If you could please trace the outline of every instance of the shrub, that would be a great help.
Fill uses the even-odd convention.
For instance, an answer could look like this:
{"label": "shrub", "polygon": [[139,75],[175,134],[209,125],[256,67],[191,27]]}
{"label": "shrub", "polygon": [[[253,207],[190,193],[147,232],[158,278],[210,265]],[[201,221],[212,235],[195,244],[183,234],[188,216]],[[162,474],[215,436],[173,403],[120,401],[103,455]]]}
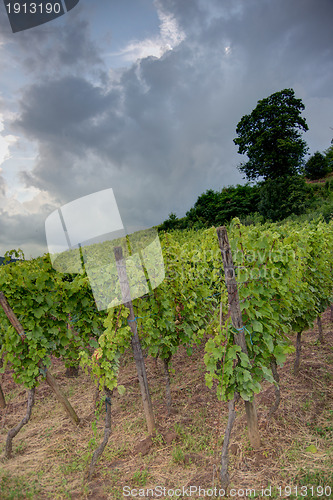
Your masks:
{"label": "shrub", "polygon": [[329,170],[327,157],[321,153],[317,151],[309,159],[306,164],[304,169],[306,177],[312,180],[315,180],[323,177],[327,174]]}
{"label": "shrub", "polygon": [[299,215],[305,211],[307,202],[308,188],[305,182],[304,178],[296,175],[297,176],[286,177],[282,177],[278,179],[269,179],[262,184],[261,188],[259,208],[259,212],[265,219],[269,219],[274,222],[279,221],[293,214]]}

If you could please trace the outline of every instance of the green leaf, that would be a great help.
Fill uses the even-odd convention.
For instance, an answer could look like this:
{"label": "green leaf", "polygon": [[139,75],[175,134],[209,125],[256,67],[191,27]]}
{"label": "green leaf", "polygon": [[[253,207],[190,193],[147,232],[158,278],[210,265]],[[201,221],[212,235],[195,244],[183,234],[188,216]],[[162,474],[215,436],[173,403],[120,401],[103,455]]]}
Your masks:
{"label": "green leaf", "polygon": [[263,332],[263,328],[262,323],[258,322],[260,321],[254,320],[252,322],[252,326],[254,331],[262,333]]}
{"label": "green leaf", "polygon": [[315,445],[311,445],[307,447],[305,451],[305,452],[312,453],[317,453],[317,449]]}
{"label": "green leaf", "polygon": [[117,389],[119,394],[122,396],[125,394],[126,390],[125,386],[121,385],[117,385]]}

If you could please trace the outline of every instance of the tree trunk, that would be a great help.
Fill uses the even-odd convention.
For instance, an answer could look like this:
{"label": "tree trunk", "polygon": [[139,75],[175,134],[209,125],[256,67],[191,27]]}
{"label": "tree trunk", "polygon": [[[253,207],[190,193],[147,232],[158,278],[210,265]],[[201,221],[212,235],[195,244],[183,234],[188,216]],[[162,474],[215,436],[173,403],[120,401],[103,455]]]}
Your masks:
{"label": "tree trunk", "polygon": [[271,360],[271,366],[273,377],[276,383],[276,385],[274,385],[275,393],[275,401],[273,405],[270,409],[268,416],[269,420],[273,414],[278,409],[280,402],[281,397],[280,392],[280,388],[279,381],[280,383],[279,375],[277,370],[277,366],[275,358]]}
{"label": "tree trunk", "polygon": [[234,399],[228,402],[228,407],[229,409],[228,420],[223,443],[221,457],[221,468],[220,475],[221,487],[226,490],[229,484],[229,474],[228,470],[229,460],[228,450],[230,438],[235,418],[235,404],[239,398],[239,394],[235,393]]}
{"label": "tree trunk", "polygon": [[95,451],[92,458],[87,475],[88,480],[90,481],[93,475],[96,465],[102,454],[109,440],[111,433],[111,401],[112,391],[106,388],[104,388],[106,399],[106,412],[105,421],[104,436],[102,441],[98,448]]}
{"label": "tree trunk", "polygon": [[319,342],[324,343],[323,331],[321,317],[319,314],[317,318],[318,334],[318,340]]}
{"label": "tree trunk", "polygon": [[[234,335],[235,343],[240,346],[243,352],[248,355],[244,331],[242,316],[240,307],[239,298],[234,266],[226,228],[223,226],[216,229],[222,257],[226,284],[228,293],[230,318],[231,317],[233,327],[237,330],[238,333]],[[248,433],[251,445],[254,449],[258,449],[260,446],[260,440],[257,416],[254,398],[253,401],[245,401],[245,406],[248,428]]]}
{"label": "tree trunk", "polygon": [[299,371],[300,362],[301,348],[301,340],[302,332],[298,332],[297,334],[296,343],[296,355],[294,365],[294,374],[297,375]]}
{"label": "tree trunk", "polygon": [[142,350],[137,331],[137,325],[132,302],[131,299],[130,289],[127,276],[126,269],[125,259],[123,259],[122,247],[115,247],[114,251],[116,262],[118,275],[121,289],[122,297],[125,306],[129,309],[130,313],[128,319],[129,324],[133,335],[131,342],[138,375],[142,398],[145,416],[149,433],[154,433],[155,429],[155,424],[153,411],[145,366]]}
{"label": "tree trunk", "polygon": [[19,432],[23,426],[27,424],[30,419],[34,402],[35,392],[35,388],[28,390],[27,411],[25,416],[20,423],[9,431],[7,437],[5,449],[5,458],[10,459],[12,455],[12,442],[14,438]]}

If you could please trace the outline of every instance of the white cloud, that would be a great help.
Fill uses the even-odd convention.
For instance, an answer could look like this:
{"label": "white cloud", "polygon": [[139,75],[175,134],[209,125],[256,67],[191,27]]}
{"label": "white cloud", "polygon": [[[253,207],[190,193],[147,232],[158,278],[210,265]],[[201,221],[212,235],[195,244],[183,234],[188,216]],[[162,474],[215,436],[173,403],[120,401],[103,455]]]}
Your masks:
{"label": "white cloud", "polygon": [[185,33],[180,27],[177,21],[173,15],[164,11],[159,2],[156,2],[157,12],[160,22],[159,28],[160,32],[158,36],[156,36],[142,40],[132,40],[121,50],[115,53],[109,54],[113,56],[120,56],[124,62],[133,62],[151,56],[159,58],[163,56],[167,52],[173,49],[185,39]]}
{"label": "white cloud", "polygon": [[173,48],[183,41],[185,38],[185,34],[178,25],[177,21],[173,15],[165,12],[159,8],[158,11],[158,15],[161,22],[160,27],[160,32],[161,40],[165,43]]}
{"label": "white cloud", "polygon": [[[131,39],[116,56],[104,62],[111,67],[109,76],[96,83],[89,68],[92,58],[90,50],[85,60],[84,51],[68,42],[66,56],[60,57],[58,39],[53,51],[46,50],[36,31],[33,48],[22,37],[20,45],[34,55],[35,67],[34,80],[21,91],[17,118],[12,120],[11,130],[22,135],[33,146],[36,159],[32,166],[23,160],[15,166],[13,158],[7,162],[4,176],[13,191],[6,190],[0,175],[0,202],[7,211],[0,216],[0,242],[6,249],[26,245],[45,246],[44,220],[53,210],[53,197],[57,200],[58,206],[95,191],[113,187],[124,225],[157,224],[172,211],[181,216],[195,203],[197,196],[207,189],[217,189],[242,181],[236,166],[241,160],[233,141],[237,124],[243,115],[252,111],[258,100],[284,88],[292,87],[303,101],[310,130],[304,138],[313,150],[328,147],[331,139],[333,49],[331,24],[332,0],[322,0],[321,9],[311,0],[281,0],[282,6],[273,0],[265,1],[266,10],[262,15],[262,0],[223,2],[219,0],[192,0],[187,2],[176,0],[158,0],[155,5],[160,20],[158,32],[138,40]],[[22,137],[12,150],[24,157],[31,156],[30,149],[22,149]],[[16,190],[18,168],[22,169],[21,182],[26,188]],[[77,65],[73,74],[69,74],[69,62],[73,57]],[[37,52],[37,46],[43,48],[44,59]],[[49,75],[49,68],[54,65],[54,71]],[[62,58],[67,64],[60,65]]]}
{"label": "white cloud", "polygon": [[17,142],[18,138],[18,137],[8,134],[10,135],[3,135],[4,126],[3,121],[4,123],[4,117],[1,113],[0,116],[0,165],[5,161],[11,157],[10,150],[11,146],[12,146]]}

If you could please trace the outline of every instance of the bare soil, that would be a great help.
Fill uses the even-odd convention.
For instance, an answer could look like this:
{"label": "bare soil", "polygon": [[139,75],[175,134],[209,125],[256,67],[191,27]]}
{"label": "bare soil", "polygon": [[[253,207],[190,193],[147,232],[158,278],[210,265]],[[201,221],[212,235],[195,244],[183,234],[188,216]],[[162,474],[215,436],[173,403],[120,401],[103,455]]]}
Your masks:
{"label": "bare soil", "polygon": [[[124,356],[119,383],[125,386],[127,392],[121,397],[116,390],[112,398],[112,435],[91,481],[85,481],[85,473],[93,452],[102,439],[105,410],[103,401],[96,415],[94,405],[95,387],[89,376],[80,370],[78,378],[65,377],[66,370],[60,360],[54,359],[52,372],[81,419],[81,426],[75,427],[69,420],[45,381],[38,386],[31,420],[13,441],[13,459],[0,461],[0,500],[33,499],[90,499],[99,500],[144,497],[154,498],[153,489],[158,486],[166,489],[164,494],[155,498],[204,498],[194,491],[194,487],[206,489],[206,497],[215,498],[208,489],[219,488],[220,457],[228,412],[227,403],[217,401],[216,392],[205,387],[204,345],[200,345],[190,358],[182,348],[173,358],[172,393],[173,405],[171,415],[167,416],[163,367],[161,362],[146,357],[146,364],[158,432],[153,438],[147,434],[135,364],[130,352]],[[274,387],[266,382],[256,400],[262,444],[260,451],[252,450],[247,436],[244,405],[240,402],[237,406],[237,414],[229,448],[231,481],[228,496],[232,498],[249,498],[251,492],[245,490],[256,489],[257,498],[316,498],[320,486],[333,489],[333,325],[329,308],[322,316],[325,344],[317,342],[318,332],[316,328],[303,333],[300,373],[296,378],[293,373],[294,355],[290,355],[284,366],[279,368],[281,392],[281,405],[271,419],[267,419],[269,409],[274,402]],[[7,370],[0,378],[7,403],[6,409],[0,410],[0,453],[3,454],[7,432],[22,419],[26,412],[27,391],[13,382],[11,371]],[[184,487],[186,491],[179,496],[173,495],[173,490]],[[302,486],[313,487],[306,495],[299,493]],[[264,495],[262,488],[271,488],[271,495]],[[292,496],[283,488],[292,487]],[[191,497],[188,489],[193,487]]]}

